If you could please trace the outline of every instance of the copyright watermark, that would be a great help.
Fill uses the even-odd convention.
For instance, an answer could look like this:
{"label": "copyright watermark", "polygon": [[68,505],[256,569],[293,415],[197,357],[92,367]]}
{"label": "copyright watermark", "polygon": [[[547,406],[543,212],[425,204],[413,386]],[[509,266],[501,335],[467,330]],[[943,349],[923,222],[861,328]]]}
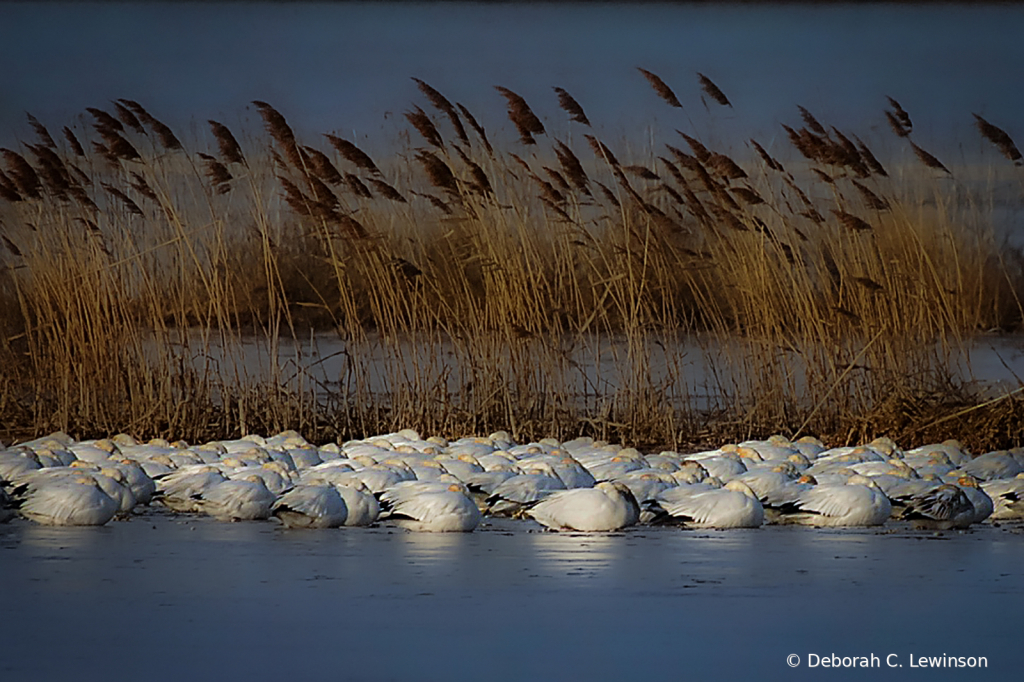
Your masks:
{"label": "copyright watermark", "polygon": [[787,666],[794,668],[799,667],[805,661],[806,668],[879,668],[883,667],[896,668],[987,668],[989,664],[986,656],[952,656],[944,653],[939,656],[928,656],[911,654],[905,655],[891,653],[880,656],[874,653],[856,656],[842,656],[834,653],[826,654],[809,653],[802,657],[798,654],[792,653],[786,657]]}

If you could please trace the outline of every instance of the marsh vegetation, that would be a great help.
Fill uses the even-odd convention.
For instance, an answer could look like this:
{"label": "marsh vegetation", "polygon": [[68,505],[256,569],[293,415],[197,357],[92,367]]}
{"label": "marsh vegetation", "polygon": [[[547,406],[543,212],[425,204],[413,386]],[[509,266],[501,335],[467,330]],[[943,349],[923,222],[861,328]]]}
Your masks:
{"label": "marsh vegetation", "polygon": [[[674,447],[711,438],[815,434],[836,442],[866,441],[882,433],[912,444],[954,435],[977,450],[1020,444],[1024,405],[1015,393],[981,392],[952,368],[979,333],[1020,329],[1024,273],[1004,217],[1021,203],[1021,155],[998,121],[973,120],[987,152],[961,165],[939,158],[914,138],[914,117],[894,99],[880,98],[879,115],[893,135],[838,130],[800,106],[773,141],[712,142],[715,116],[738,116],[724,91],[701,73],[677,85],[641,68],[652,88],[648,106],[661,122],[629,139],[607,139],[568,90],[555,88],[550,101],[531,103],[503,86],[493,95],[507,105],[508,120],[487,125],[423,81],[388,158],[372,158],[344,133],[300,137],[279,108],[255,101],[262,128],[236,131],[215,120],[189,144],[134,100],[88,110],[75,125],[49,127],[29,116],[32,138],[4,152],[0,184],[0,419],[5,437],[63,430],[82,437],[119,432],[196,440],[291,428],[319,441],[414,427],[429,433],[460,434],[507,429],[518,439],[583,436]],[[338,376],[322,377],[311,349],[328,332],[344,362]]]}

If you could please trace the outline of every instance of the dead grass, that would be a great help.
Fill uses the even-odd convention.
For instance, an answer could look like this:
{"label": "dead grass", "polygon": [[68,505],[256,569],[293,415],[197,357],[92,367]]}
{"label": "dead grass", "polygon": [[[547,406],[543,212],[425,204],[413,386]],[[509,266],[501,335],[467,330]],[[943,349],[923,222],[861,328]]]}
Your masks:
{"label": "dead grass", "polygon": [[[521,438],[586,434],[630,443],[675,446],[711,438],[737,439],[776,432],[828,434],[842,442],[887,434],[918,440],[972,428],[963,438],[981,448],[1020,443],[1018,395],[985,405],[952,370],[979,330],[1020,328],[1023,260],[995,223],[992,195],[976,170],[951,169],[913,142],[907,112],[888,113],[917,167],[886,165],[857,136],[836,130],[799,108],[803,128],[785,128],[793,149],[719,150],[682,133],[634,153],[605,143],[566,90],[556,89],[565,124],[544,123],[520,95],[500,87],[512,123],[527,147],[495,150],[476,118],[422,81],[416,81],[437,119],[416,104],[407,115],[416,145],[379,160],[337,135],[300,140],[278,109],[258,101],[266,136],[238,135],[214,120],[205,152],[187,150],[169,128],[126,99],[112,113],[91,109],[92,128],[65,128],[61,145],[33,118],[34,141],[4,152],[0,317],[0,414],[7,434],[62,429],[82,435],[114,432],[194,438],[295,428],[316,438],[344,438],[405,427],[450,434],[508,429]],[[338,381],[307,371],[312,359],[281,347],[302,348],[312,329],[335,331],[347,364]],[[1013,142],[1006,132],[979,118],[980,133],[1013,162]],[[675,108],[680,100],[661,78],[640,69],[658,95]],[[702,75],[701,90],[723,106],[729,100]],[[690,376],[695,344],[704,361],[701,377]],[[253,343],[266,350],[252,367]]]}

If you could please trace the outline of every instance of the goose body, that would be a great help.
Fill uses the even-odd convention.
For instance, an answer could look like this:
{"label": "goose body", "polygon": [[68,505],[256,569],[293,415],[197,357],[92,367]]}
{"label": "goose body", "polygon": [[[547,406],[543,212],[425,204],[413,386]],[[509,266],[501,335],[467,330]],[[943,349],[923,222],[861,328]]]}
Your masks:
{"label": "goose body", "polygon": [[469,532],[475,529],[480,522],[481,514],[475,502],[464,492],[465,488],[460,484],[451,484],[434,487],[435,482],[419,482],[409,481],[410,485],[392,487],[381,496],[381,502],[385,510],[380,517],[409,530],[420,532]]}
{"label": "goose body", "polygon": [[61,526],[101,526],[113,519],[119,508],[118,502],[104,492],[92,476],[85,474],[76,476],[45,481],[37,486],[32,486],[20,509],[22,515],[38,524]]}
{"label": "goose body", "polygon": [[959,487],[949,484],[943,484],[922,494],[911,497],[906,502],[906,506],[900,518],[911,522],[916,528],[935,530],[964,529],[971,524],[977,513],[970,500]]}
{"label": "goose body", "polygon": [[734,479],[721,488],[713,488],[697,491],[687,495],[672,496],[673,488],[664,492],[655,499],[668,515],[687,526],[698,528],[755,528],[761,526],[764,520],[764,510],[757,496],[747,484]]}
{"label": "goose body", "polygon": [[344,525],[348,515],[347,505],[335,487],[328,485],[300,485],[287,492],[275,501],[271,508],[271,514],[278,519],[288,528],[334,528]]}
{"label": "goose body", "polygon": [[872,526],[882,525],[891,515],[891,502],[871,479],[855,474],[844,483],[819,484],[811,487],[798,494],[793,502],[780,508],[781,513],[780,522],[823,527]]}
{"label": "goose body", "polygon": [[219,520],[225,521],[262,520],[269,518],[276,497],[266,486],[262,478],[254,475],[241,480],[229,479],[211,486],[204,491],[198,504],[200,510]]}
{"label": "goose body", "polygon": [[559,530],[598,531],[612,531],[636,524],[639,520],[640,510],[636,500],[628,488],[620,483],[600,482],[593,488],[583,488],[554,492],[528,510],[526,514],[548,528]]}

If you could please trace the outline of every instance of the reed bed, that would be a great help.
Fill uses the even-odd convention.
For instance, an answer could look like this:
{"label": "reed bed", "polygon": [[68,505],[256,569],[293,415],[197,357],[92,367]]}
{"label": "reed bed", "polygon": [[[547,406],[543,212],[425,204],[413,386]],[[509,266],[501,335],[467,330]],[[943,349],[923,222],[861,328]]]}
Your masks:
{"label": "reed bed", "polygon": [[[1021,156],[1008,132],[975,115],[977,131],[991,150],[978,168],[941,161],[914,138],[912,117],[892,98],[880,111],[895,133],[877,154],[853,132],[836,130],[799,106],[773,149],[753,140],[720,150],[698,139],[721,109],[735,115],[729,97],[703,73],[686,90],[640,68],[652,88],[650,107],[677,113],[679,131],[646,131],[639,153],[634,140],[606,141],[570,92],[557,87],[543,119],[520,94],[499,86],[517,141],[503,122],[489,132],[468,109],[417,78],[421,98],[404,115],[409,127],[388,159],[372,159],[355,142],[334,132],[302,139],[277,107],[254,101],[264,127],[238,134],[217,120],[190,148],[139,103],[122,99],[55,134],[30,115],[32,139],[1,153],[0,222],[0,418],[6,438],[60,429],[84,436],[117,432],[197,440],[292,428],[318,439],[355,437],[407,427],[448,435],[507,429],[518,439],[585,434],[637,444],[676,447],[706,439],[813,433],[839,441],[861,441],[882,434],[912,441],[954,436],[979,449],[1021,444],[1021,403],[1016,394],[986,395],[953,369],[980,332],[1019,329],[1023,316],[1024,262],[997,218],[1002,203],[1019,204]],[[343,361],[331,373],[325,356]],[[683,102],[703,98],[703,110]]]}

